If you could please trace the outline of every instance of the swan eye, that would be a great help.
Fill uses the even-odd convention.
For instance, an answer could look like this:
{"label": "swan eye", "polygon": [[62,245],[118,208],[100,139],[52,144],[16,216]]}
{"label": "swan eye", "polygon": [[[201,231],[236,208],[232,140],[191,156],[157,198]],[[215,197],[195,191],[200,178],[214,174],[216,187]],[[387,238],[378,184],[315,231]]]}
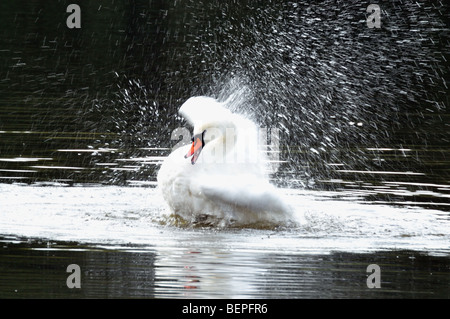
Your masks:
{"label": "swan eye", "polygon": [[192,142],[194,142],[197,136],[198,138],[201,135],[201,140],[204,146],[205,142],[204,141],[204,135],[206,132],[206,130],[205,130],[200,134],[197,134],[192,136],[191,141]]}

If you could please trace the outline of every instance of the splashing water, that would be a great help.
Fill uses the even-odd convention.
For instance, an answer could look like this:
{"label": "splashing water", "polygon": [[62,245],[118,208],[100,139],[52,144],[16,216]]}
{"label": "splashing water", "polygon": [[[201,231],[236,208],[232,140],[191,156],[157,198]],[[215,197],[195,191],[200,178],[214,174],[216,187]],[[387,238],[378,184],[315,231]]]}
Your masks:
{"label": "splashing water", "polygon": [[[187,125],[177,114],[178,107],[188,98],[197,95],[211,96],[227,102],[231,110],[249,117],[261,127],[279,130],[280,167],[272,175],[272,182],[294,193],[298,190],[333,191],[313,194],[318,197],[303,208],[303,196],[292,196],[293,202],[312,224],[300,229],[308,234],[331,231],[335,236],[347,223],[360,233],[372,224],[363,222],[365,211],[379,234],[385,235],[381,221],[385,209],[395,216],[389,231],[399,238],[408,238],[419,232],[411,221],[403,235],[399,216],[408,216],[420,224],[416,209],[422,209],[423,216],[439,224],[443,217],[433,212],[449,210],[448,159],[447,89],[449,48],[448,40],[449,5],[442,3],[420,3],[413,1],[392,1],[381,4],[382,28],[367,28],[366,4],[354,1],[345,2],[327,1],[315,4],[304,1],[273,3],[257,6],[248,0],[233,6],[225,2],[187,3],[177,1],[153,11],[139,3],[115,4],[111,12],[124,11],[129,15],[130,24],[111,24],[118,29],[110,42],[102,43],[100,56],[110,59],[99,67],[91,65],[79,75],[80,86],[65,90],[64,96],[46,103],[43,97],[50,77],[30,81],[30,92],[26,99],[37,111],[21,130],[2,123],[0,135],[17,144],[3,160],[6,180],[77,185],[89,183],[153,187],[160,163],[179,140],[171,140],[173,130]],[[336,217],[327,205],[332,206],[342,199],[363,201],[376,206],[356,205],[351,211],[361,211],[354,219],[344,217],[350,204]],[[54,110],[55,105],[77,115],[76,120],[69,118],[60,124]],[[82,80],[85,73],[101,78],[90,89]],[[81,66],[91,54],[89,48],[77,54]],[[36,64],[30,59],[19,66],[24,73]],[[447,238],[445,230],[430,231],[431,236]],[[5,82],[22,79],[12,72]],[[73,203],[72,210],[87,214],[83,209]],[[84,34],[95,34],[87,25]],[[68,129],[76,133],[63,135]],[[29,146],[33,140],[36,150]],[[427,229],[434,229],[430,221]],[[55,78],[63,77],[65,70]],[[16,143],[20,134],[22,143]]]}
{"label": "splashing water", "polygon": [[[334,187],[332,183],[320,182],[342,178],[342,171],[427,171],[426,182],[446,182],[442,176],[429,171],[427,153],[428,149],[438,149],[432,156],[444,157],[440,145],[429,145],[435,141],[449,140],[441,115],[445,108],[445,101],[448,47],[446,41],[448,10],[447,5],[420,4],[410,1],[395,1],[382,5],[382,28],[368,28],[366,23],[367,9],[364,3],[326,1],[319,4],[300,2],[271,3],[267,6],[254,7],[250,2],[234,7],[225,3],[214,7],[206,6],[207,12],[192,9],[184,16],[189,26],[183,35],[186,41],[177,48],[184,56],[183,62],[174,64],[168,48],[164,46],[159,61],[166,69],[154,69],[157,75],[166,76],[163,84],[170,88],[169,95],[162,97],[160,77],[157,81],[147,76],[119,76],[119,92],[112,104],[98,106],[102,111],[106,110],[110,117],[105,123],[108,131],[117,133],[121,137],[114,143],[132,156],[137,147],[172,147],[171,131],[186,124],[176,115],[178,107],[188,98],[195,95],[209,95],[224,101],[228,99],[231,110],[247,115],[262,127],[279,129],[283,164],[275,177],[280,184],[291,187]],[[174,43],[178,25],[168,22],[164,38],[167,43]],[[393,161],[385,158],[375,150],[386,148],[386,144],[395,148]],[[182,8],[179,4],[168,7],[163,19],[179,13]],[[404,156],[403,149],[411,149],[414,154],[405,161],[398,161],[399,156]],[[154,65],[154,61],[144,60],[144,69]],[[374,183],[382,183],[375,173],[371,178]],[[144,20],[151,17],[145,11],[141,14]],[[137,179],[150,176],[145,174]]]}
{"label": "splashing water", "polygon": [[[187,224],[169,213],[162,198],[157,190],[143,187],[119,187],[115,186],[85,187],[31,187],[0,184],[2,207],[2,222],[0,226],[0,234],[11,236],[109,245],[150,245],[164,249],[164,247],[188,247],[202,243],[202,235],[212,237],[217,233],[217,228],[200,224]],[[361,201],[344,201],[332,197],[336,194],[322,191],[318,192],[287,190],[289,204],[295,207],[299,223],[286,228],[266,228],[262,225],[243,229],[238,234],[230,227],[221,228],[221,233],[230,249],[261,249],[265,251],[282,251],[286,253],[304,252],[319,253],[327,253],[334,251],[366,252],[388,249],[406,249],[424,251],[431,254],[449,254],[448,239],[450,238],[448,217],[445,212],[434,210],[425,211],[411,207],[398,208],[386,205],[368,205]],[[269,241],[260,241],[260,236],[271,237]]]}

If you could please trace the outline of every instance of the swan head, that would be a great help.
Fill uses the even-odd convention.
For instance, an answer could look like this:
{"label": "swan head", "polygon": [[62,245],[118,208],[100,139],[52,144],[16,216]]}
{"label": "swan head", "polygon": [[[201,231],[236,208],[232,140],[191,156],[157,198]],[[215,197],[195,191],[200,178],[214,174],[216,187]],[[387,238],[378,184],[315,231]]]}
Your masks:
{"label": "swan head", "polygon": [[201,122],[194,126],[191,146],[184,157],[187,158],[191,157],[191,164],[195,164],[203,149],[205,154],[202,163],[209,162],[222,163],[227,155],[229,151],[233,150],[236,132],[236,128],[232,122],[222,120],[224,121]]}
{"label": "swan head", "polygon": [[179,112],[193,127],[193,135],[191,147],[185,157],[187,158],[192,156],[191,163],[195,164],[202,150],[205,146],[205,141],[208,142],[208,147],[213,148],[216,146],[225,142],[225,137],[227,130],[234,130],[236,127],[234,122],[235,118],[235,115],[214,98],[201,96],[197,97],[191,97],[181,106]]}
{"label": "swan head", "polygon": [[229,164],[256,163],[260,161],[258,153],[258,132],[254,123],[240,115],[232,113],[224,104],[211,97],[191,97],[181,106],[179,112],[193,127],[193,134],[192,145],[184,158],[192,157],[191,164],[195,164],[202,151],[202,163],[210,163],[218,164],[225,163]]}

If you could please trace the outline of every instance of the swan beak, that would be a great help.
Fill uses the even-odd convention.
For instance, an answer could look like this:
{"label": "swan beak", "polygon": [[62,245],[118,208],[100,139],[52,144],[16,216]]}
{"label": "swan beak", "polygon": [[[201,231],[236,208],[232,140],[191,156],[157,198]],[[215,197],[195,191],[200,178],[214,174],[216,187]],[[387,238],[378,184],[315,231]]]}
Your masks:
{"label": "swan beak", "polygon": [[192,145],[190,149],[186,155],[183,157],[187,158],[191,156],[192,156],[191,161],[192,165],[194,165],[197,160],[199,156],[201,151],[205,144],[203,138],[205,131],[202,131],[204,132],[195,135],[192,139]]}

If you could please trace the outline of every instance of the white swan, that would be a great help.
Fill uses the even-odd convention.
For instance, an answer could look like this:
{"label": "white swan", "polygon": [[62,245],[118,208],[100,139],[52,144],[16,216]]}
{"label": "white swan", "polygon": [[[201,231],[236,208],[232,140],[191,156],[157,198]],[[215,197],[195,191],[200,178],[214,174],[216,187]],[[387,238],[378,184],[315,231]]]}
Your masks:
{"label": "white swan", "polygon": [[191,97],[181,107],[179,112],[194,128],[194,136],[192,145],[181,147],[172,152],[166,159],[159,170],[157,178],[163,197],[168,204],[172,212],[180,216],[185,220],[192,223],[201,222],[223,225],[243,226],[252,224],[263,225],[267,224],[276,225],[288,223],[292,215],[290,207],[284,203],[281,195],[275,187],[270,184],[264,170],[264,160],[258,149],[258,137],[256,125],[249,120],[228,110],[223,104],[212,98],[206,97]]}

